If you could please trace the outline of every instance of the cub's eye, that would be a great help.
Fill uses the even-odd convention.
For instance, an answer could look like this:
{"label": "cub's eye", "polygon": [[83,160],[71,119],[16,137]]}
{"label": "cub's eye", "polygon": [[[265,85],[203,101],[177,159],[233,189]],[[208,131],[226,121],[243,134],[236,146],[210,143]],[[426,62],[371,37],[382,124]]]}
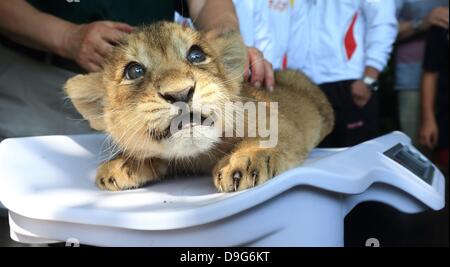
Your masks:
{"label": "cub's eye", "polygon": [[195,45],[190,48],[190,49],[187,56],[187,60],[191,63],[201,63],[205,61],[206,59],[206,55],[200,47],[196,45]]}
{"label": "cub's eye", "polygon": [[124,73],[125,78],[128,80],[134,80],[144,76],[145,72],[145,68],[141,64],[134,62],[132,62],[126,66]]}

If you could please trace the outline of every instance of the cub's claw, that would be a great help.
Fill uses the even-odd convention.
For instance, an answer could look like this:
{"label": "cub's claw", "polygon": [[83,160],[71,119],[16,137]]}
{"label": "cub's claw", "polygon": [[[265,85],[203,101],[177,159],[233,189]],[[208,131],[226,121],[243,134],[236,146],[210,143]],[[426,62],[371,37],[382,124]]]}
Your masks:
{"label": "cub's claw", "polygon": [[165,167],[161,161],[149,160],[141,162],[132,161],[119,157],[119,158],[103,163],[98,169],[96,177],[96,184],[98,188],[108,191],[119,191],[138,188],[146,184],[146,183],[158,180],[164,175]]}
{"label": "cub's claw", "polygon": [[234,192],[252,188],[263,183],[277,175],[281,167],[279,162],[281,162],[280,157],[281,157],[276,151],[259,149],[261,150],[241,151],[236,152],[224,158],[215,166],[213,173],[214,183],[219,192]]}

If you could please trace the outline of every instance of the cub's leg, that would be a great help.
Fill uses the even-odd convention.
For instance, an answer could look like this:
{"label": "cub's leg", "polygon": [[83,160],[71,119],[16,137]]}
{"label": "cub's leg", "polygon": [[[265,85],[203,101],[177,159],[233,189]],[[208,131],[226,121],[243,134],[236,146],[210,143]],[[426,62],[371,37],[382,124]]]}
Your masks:
{"label": "cub's leg", "polygon": [[300,153],[294,153],[291,151],[284,151],[278,148],[261,148],[257,142],[249,141],[244,141],[232,154],[224,158],[217,163],[213,171],[213,177],[216,188],[221,192],[233,192],[248,189],[264,183],[265,182],[283,172],[301,163],[307,156],[307,151]]}
{"label": "cub's leg", "polygon": [[123,155],[104,163],[99,166],[96,177],[96,184],[100,189],[110,191],[118,191],[137,188],[151,182],[160,180],[165,174],[167,170],[167,162],[159,159],[152,159],[142,160],[130,159]]}
{"label": "cub's leg", "polygon": [[[310,151],[318,145],[324,137],[330,133],[334,124],[334,116],[332,108],[324,94],[308,79],[300,73],[290,71],[277,73],[277,88],[274,93],[267,95],[260,91],[254,91],[251,87],[246,91],[251,97],[264,102],[279,102],[279,112],[272,115],[278,117],[277,140],[276,146],[272,148],[263,148],[257,137],[252,139],[247,138],[242,141],[231,154],[218,162],[213,171],[214,184],[220,192],[232,192],[247,189],[259,185],[289,169],[301,165],[307,157]],[[249,120],[245,122],[256,123],[260,127],[258,120]]]}
{"label": "cub's leg", "polygon": [[[279,116],[279,130],[277,136],[277,142],[275,146],[270,148],[265,148],[261,143],[262,140],[258,138],[246,138],[240,143],[230,155],[220,160],[216,165],[213,171],[213,177],[216,188],[221,192],[231,192],[243,190],[257,186],[286,171],[303,163],[307,159],[309,153],[320,141],[324,123],[317,109],[313,106],[305,103],[300,111],[292,113],[287,112]],[[303,114],[301,117],[296,114]]]}

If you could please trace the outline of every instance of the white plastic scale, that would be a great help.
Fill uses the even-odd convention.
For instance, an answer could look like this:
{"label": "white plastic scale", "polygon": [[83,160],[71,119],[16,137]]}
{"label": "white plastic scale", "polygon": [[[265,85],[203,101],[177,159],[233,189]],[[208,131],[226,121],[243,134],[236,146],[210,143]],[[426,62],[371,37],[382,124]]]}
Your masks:
{"label": "white plastic scale", "polygon": [[100,246],[323,246],[343,246],[344,218],[357,204],[366,201],[382,202],[408,213],[416,213],[429,208],[436,210],[444,208],[445,180],[440,171],[412,146],[409,139],[402,133],[396,132],[386,136],[346,149],[315,150],[303,166],[293,169],[254,189],[230,194],[216,193],[210,177],[175,178],[137,190],[113,193],[100,191],[94,186],[94,175],[104,137],[100,135],[39,137],[6,140],[0,144],[0,200],[9,210],[9,218],[12,240],[30,244],[64,242],[77,239],[81,244]]}

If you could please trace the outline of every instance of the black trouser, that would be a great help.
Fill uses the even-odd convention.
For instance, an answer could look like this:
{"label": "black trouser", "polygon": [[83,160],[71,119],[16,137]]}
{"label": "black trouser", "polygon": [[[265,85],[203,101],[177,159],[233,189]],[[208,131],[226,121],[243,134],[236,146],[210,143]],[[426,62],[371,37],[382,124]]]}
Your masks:
{"label": "black trouser", "polygon": [[348,80],[331,83],[327,83],[320,85],[321,90],[325,93],[333,107],[336,119],[334,131],[320,144],[320,147],[347,147],[356,145],[376,137],[378,130],[378,99],[376,94],[374,94],[366,106],[362,108],[358,107],[354,102],[351,93],[351,86],[355,80]]}

